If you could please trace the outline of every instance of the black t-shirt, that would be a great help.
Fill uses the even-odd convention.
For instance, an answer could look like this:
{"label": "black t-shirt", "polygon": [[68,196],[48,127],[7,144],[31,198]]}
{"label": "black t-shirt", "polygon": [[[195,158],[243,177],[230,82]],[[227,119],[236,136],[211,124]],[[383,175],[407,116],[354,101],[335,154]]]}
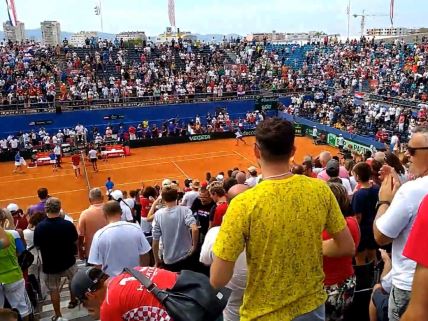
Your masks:
{"label": "black t-shirt", "polygon": [[62,272],[68,269],[74,265],[76,261],[75,256],[77,252],[76,242],[78,238],[77,231],[73,223],[60,217],[55,218],[48,218],[38,224],[34,233],[34,245],[40,249],[43,263],[43,272],[47,274],[54,274]]}
{"label": "black t-shirt", "polygon": [[369,188],[360,188],[353,196],[352,203],[351,203],[354,214],[361,214],[361,218],[360,227],[366,229],[372,229],[374,220],[376,215],[376,205],[378,201],[379,187],[376,185],[374,185]]}
{"label": "black t-shirt", "polygon": [[192,212],[195,217],[199,222],[201,227],[200,229],[200,233],[205,235],[207,233],[209,225],[210,209],[216,204],[212,201],[207,204],[202,204],[201,200],[198,198],[196,198],[193,203],[191,207]]}

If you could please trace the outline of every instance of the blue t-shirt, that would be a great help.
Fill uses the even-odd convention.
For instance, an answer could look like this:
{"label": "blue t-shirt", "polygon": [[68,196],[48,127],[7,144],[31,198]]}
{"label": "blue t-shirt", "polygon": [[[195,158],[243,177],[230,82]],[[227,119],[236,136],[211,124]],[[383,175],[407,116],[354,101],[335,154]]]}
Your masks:
{"label": "blue t-shirt", "polygon": [[113,189],[114,185],[115,184],[111,181],[107,181],[105,184],[106,188],[109,190]]}
{"label": "blue t-shirt", "polygon": [[376,214],[376,205],[378,201],[379,187],[380,186],[374,185],[369,188],[361,188],[355,193],[354,193],[351,205],[352,205],[352,209],[354,214],[361,214],[361,221],[360,226],[363,228],[372,228],[373,224]]}
{"label": "blue t-shirt", "polygon": [[16,154],[15,157],[15,162],[20,162],[21,161],[21,157],[20,154]]}

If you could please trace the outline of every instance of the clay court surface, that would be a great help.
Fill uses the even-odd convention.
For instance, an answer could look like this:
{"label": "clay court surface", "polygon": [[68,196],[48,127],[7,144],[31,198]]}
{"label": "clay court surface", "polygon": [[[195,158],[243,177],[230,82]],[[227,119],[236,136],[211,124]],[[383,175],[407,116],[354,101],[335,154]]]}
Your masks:
{"label": "clay court surface", "polygon": [[[95,173],[89,163],[86,162],[89,183],[90,187],[101,187],[105,191],[104,183],[109,175],[112,179],[116,189],[129,190],[140,188],[143,184],[148,185],[160,184],[164,178],[177,179],[181,184],[186,177],[205,179],[205,174],[208,170],[214,175],[221,171],[226,171],[236,166],[243,170],[252,165],[257,166],[253,153],[254,137],[246,137],[247,145],[235,146],[235,139],[199,142],[175,145],[140,148],[131,150],[132,155],[125,158],[111,158],[106,162],[98,161],[99,172]],[[82,176],[76,179],[69,158],[63,158],[63,169],[53,173],[51,166],[42,166],[30,169],[25,168],[25,174],[13,174],[13,163],[0,163],[0,207],[5,207],[12,202],[16,203],[23,209],[38,202],[36,190],[40,187],[48,188],[50,195],[58,197],[62,200],[63,209],[76,220],[79,216],[80,212],[88,207],[88,186],[82,168]],[[315,146],[309,138],[297,137],[296,141],[297,151],[295,159],[298,163],[308,154],[317,155],[324,150],[336,152],[334,148],[327,146]]]}

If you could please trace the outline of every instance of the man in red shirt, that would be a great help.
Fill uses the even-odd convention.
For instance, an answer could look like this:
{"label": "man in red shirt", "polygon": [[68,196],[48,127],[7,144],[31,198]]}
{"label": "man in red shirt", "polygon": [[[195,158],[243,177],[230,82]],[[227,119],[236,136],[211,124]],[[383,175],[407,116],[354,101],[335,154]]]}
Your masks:
{"label": "man in red shirt", "polygon": [[428,194],[424,199],[421,204],[415,221],[403,252],[403,255],[416,262],[417,264],[416,270],[414,275],[411,300],[407,309],[401,320],[402,321],[424,321],[428,320],[428,304],[427,300],[428,296],[428,217]]}
{"label": "man in red shirt", "polygon": [[74,170],[76,178],[81,175],[80,170],[80,156],[78,151],[76,151],[71,158],[73,170]]}
{"label": "man in red shirt", "polygon": [[[76,273],[71,283],[72,292],[80,301],[88,311],[92,318],[103,321],[141,321],[145,320],[162,321],[173,321],[159,300],[151,293],[137,280],[129,274],[125,272],[113,278],[111,278],[98,268],[93,267],[86,270],[82,270]],[[175,285],[177,278],[177,273],[164,270],[152,267],[139,267],[135,268],[147,277],[161,289],[170,289]]]}
{"label": "man in red shirt", "polygon": [[221,225],[223,217],[227,211],[228,205],[227,201],[226,192],[221,182],[213,182],[208,188],[212,200],[216,203],[213,207],[210,213],[210,219],[209,228]]}

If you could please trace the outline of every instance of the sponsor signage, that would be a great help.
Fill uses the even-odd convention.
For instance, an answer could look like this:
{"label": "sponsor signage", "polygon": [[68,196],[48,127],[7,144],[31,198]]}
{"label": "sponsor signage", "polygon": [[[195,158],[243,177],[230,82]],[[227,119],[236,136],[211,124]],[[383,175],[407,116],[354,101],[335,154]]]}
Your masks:
{"label": "sponsor signage", "polygon": [[301,137],[305,135],[304,133],[304,129],[303,129],[302,125],[298,124],[294,124],[295,136]]}
{"label": "sponsor signage", "polygon": [[[345,145],[344,145],[347,149],[357,153],[359,154],[363,154],[367,151],[372,151],[369,147],[356,143],[350,140],[345,139]],[[328,145],[335,147],[339,147],[337,142],[338,140],[336,135],[329,133],[327,136],[327,141]]]}
{"label": "sponsor signage", "polygon": [[211,135],[209,134],[203,134],[199,135],[192,135],[188,137],[190,141],[204,141],[211,140]]}
{"label": "sponsor signage", "polygon": [[29,126],[36,126],[49,125],[53,124],[53,121],[51,120],[40,120],[38,121],[33,121],[29,123]]}
{"label": "sponsor signage", "polygon": [[242,131],[242,135],[245,136],[254,136],[255,134],[255,129],[251,130],[246,130]]}
{"label": "sponsor signage", "polygon": [[102,118],[105,120],[114,120],[123,119],[125,118],[124,115],[121,115],[113,114],[111,115],[107,115]]}

